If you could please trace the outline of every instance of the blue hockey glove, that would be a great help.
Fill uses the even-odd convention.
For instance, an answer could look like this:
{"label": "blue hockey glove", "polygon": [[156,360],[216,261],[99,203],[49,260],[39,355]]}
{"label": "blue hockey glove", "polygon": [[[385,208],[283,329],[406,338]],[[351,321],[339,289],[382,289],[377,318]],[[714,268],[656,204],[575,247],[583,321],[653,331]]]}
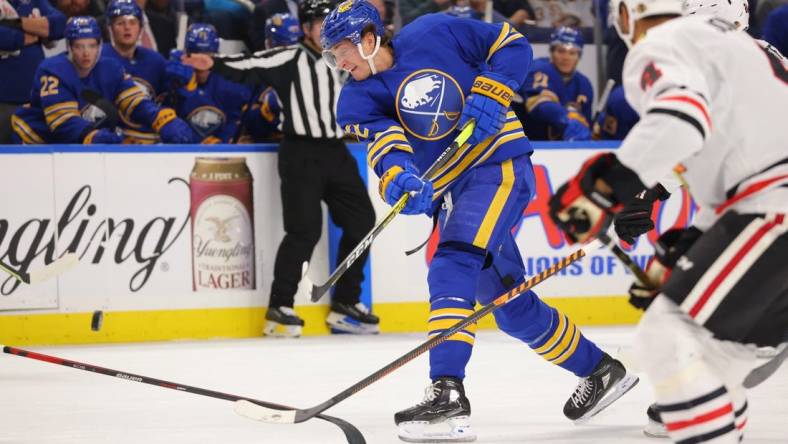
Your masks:
{"label": "blue hockey glove", "polygon": [[169,54],[169,59],[167,60],[174,61],[178,61],[180,62],[185,54],[182,50],[176,48],[172,48]]}
{"label": "blue hockey glove", "polygon": [[579,113],[572,110],[567,111],[566,120],[567,124],[563,132],[563,140],[568,141],[584,141],[591,140],[591,134],[587,120]]}
{"label": "blue hockey glove", "polygon": [[493,72],[484,72],[475,78],[470,94],[463,109],[459,125],[461,128],[471,117],[476,120],[475,129],[467,143],[475,145],[496,134],[503,128],[508,110],[513,96],[513,90],[518,86],[515,82]]}
{"label": "blue hockey glove", "polygon": [[191,92],[195,90],[197,86],[197,82],[194,68],[188,65],[184,64],[179,60],[168,60],[165,65],[165,78],[167,83],[174,89],[180,89],[182,86],[187,92]]}
{"label": "blue hockey glove", "polygon": [[83,139],[83,144],[119,144],[123,142],[123,137],[114,130],[106,129],[96,129],[89,132]]}
{"label": "blue hockey glove", "polygon": [[177,144],[193,143],[195,138],[194,132],[186,122],[176,116],[174,110],[167,108],[162,108],[159,112],[151,127],[160,135],[162,142]]}
{"label": "blue hockey glove", "polygon": [[421,180],[417,175],[415,167],[408,165],[405,169],[395,165],[384,172],[379,181],[379,191],[381,196],[388,204],[393,206],[406,193],[412,193],[401,213],[406,214],[429,214],[432,206],[433,187],[431,182]]}

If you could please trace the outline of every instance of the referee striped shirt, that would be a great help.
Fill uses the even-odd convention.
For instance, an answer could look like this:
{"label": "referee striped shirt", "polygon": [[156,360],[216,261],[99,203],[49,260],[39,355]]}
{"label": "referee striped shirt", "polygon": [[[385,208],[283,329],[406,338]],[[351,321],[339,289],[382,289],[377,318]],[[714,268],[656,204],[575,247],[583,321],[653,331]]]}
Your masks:
{"label": "referee striped shirt", "polygon": [[336,114],[336,105],[342,84],[340,74],[329,67],[319,53],[303,43],[258,52],[251,55],[237,55],[216,57],[214,71],[231,81],[257,86],[265,85],[273,87],[282,103],[283,114],[281,131],[286,135],[293,135],[314,138],[325,138],[340,139],[343,134],[337,123]]}

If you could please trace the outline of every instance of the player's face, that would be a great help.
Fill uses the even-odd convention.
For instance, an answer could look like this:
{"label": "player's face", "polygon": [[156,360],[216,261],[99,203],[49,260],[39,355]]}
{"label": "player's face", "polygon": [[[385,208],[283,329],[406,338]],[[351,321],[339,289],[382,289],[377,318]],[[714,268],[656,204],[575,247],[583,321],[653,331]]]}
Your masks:
{"label": "player's face", "polygon": [[124,47],[136,46],[140,34],[141,28],[139,20],[133,16],[124,16],[114,19],[111,25],[111,30],[114,44]]}
{"label": "player's face", "polygon": [[575,70],[579,61],[580,56],[580,52],[577,48],[558,45],[551,50],[551,58],[553,63],[561,74],[566,75],[572,74]]}
{"label": "player's face", "polygon": [[98,40],[90,38],[92,39],[79,39],[72,42],[70,48],[73,62],[79,70],[88,71],[94,66],[97,60],[99,52],[99,44]]}
{"label": "player's face", "polygon": [[338,68],[348,72],[355,80],[360,81],[365,79],[370,76],[371,72],[367,61],[362,58],[356,46],[351,41],[346,39],[331,48],[331,52],[334,56],[336,60],[336,65]]}

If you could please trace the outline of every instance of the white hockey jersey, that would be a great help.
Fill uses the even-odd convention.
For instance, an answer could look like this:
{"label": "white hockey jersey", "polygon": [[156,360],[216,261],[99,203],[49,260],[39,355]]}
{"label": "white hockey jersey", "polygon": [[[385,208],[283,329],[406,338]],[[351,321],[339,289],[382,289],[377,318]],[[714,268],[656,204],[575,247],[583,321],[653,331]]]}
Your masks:
{"label": "white hockey jersey", "polygon": [[[735,31],[732,25],[717,18],[690,16],[670,20],[650,30],[630,51],[624,65],[624,87],[627,100],[642,117],[626,138],[617,154],[622,163],[637,172],[649,187],[667,176],[678,163],[684,168],[683,176],[693,197],[707,213],[721,214],[731,208],[743,213],[788,213],[788,77],[784,63],[744,33]],[[716,217],[708,218],[699,228],[705,229]]]}

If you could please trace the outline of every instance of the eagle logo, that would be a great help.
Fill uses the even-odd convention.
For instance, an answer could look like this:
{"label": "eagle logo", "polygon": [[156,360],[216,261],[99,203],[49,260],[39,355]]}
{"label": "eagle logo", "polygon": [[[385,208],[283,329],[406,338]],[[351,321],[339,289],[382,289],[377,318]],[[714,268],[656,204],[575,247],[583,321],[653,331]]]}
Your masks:
{"label": "eagle logo", "polygon": [[214,216],[204,219],[208,222],[213,224],[212,231],[214,240],[225,243],[231,241],[232,237],[228,233],[231,226],[230,222],[237,218],[239,216],[233,216],[229,218],[222,219],[218,217],[212,217]]}

